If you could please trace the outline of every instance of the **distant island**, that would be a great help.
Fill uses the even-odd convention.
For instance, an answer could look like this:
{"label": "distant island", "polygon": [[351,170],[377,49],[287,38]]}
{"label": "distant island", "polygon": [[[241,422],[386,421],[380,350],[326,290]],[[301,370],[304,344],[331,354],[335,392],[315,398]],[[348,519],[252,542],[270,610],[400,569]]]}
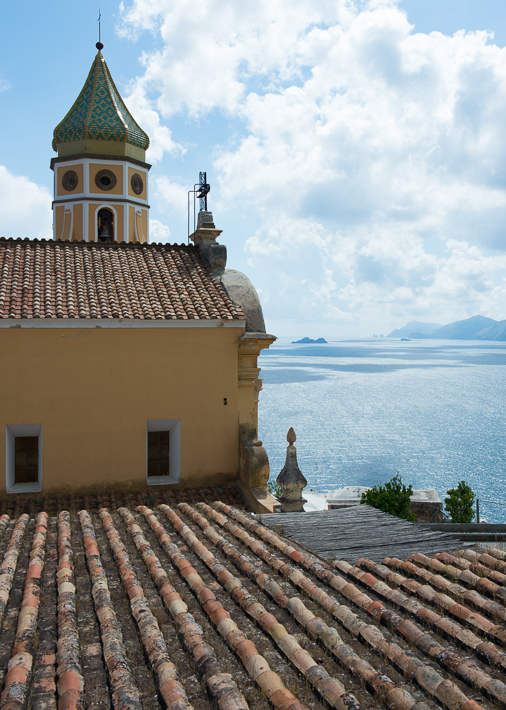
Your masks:
{"label": "distant island", "polygon": [[392,331],[387,337],[397,337],[413,339],[436,339],[459,340],[483,340],[506,341],[506,320],[499,321],[479,315],[464,320],[458,321],[443,326],[439,324],[412,321],[402,328]]}
{"label": "distant island", "polygon": [[296,341],[292,341],[292,343],[299,344],[325,344],[328,342],[323,338],[319,338],[315,340],[307,337],[305,337],[300,340]]}

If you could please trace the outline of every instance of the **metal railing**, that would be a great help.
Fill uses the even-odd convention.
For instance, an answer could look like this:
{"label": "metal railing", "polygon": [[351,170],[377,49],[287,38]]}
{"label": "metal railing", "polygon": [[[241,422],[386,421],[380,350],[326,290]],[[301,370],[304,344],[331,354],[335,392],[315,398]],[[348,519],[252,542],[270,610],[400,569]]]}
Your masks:
{"label": "metal railing", "polygon": [[[480,499],[476,497],[476,523],[479,524],[480,522]],[[491,501],[486,499],[481,499],[481,501],[487,503],[501,506],[506,507],[506,503],[502,502],[495,501]]]}

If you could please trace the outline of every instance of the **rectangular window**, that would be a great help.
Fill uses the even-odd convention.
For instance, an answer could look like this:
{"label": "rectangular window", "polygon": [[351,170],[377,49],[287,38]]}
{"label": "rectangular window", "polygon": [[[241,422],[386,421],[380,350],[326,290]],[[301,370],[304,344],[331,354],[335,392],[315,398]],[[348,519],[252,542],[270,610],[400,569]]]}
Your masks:
{"label": "rectangular window", "polygon": [[147,420],[146,453],[147,481],[149,485],[177,484],[180,480],[181,462],[181,451],[180,438],[181,424],[180,420]]}
{"label": "rectangular window", "polygon": [[23,436],[19,437],[15,437],[15,483],[34,483],[38,482],[38,436]]}
{"label": "rectangular window", "polygon": [[30,425],[7,425],[6,430],[6,492],[11,493],[42,492],[42,424],[32,424]]}
{"label": "rectangular window", "polygon": [[148,476],[169,476],[170,431],[157,431],[155,432],[148,432]]}

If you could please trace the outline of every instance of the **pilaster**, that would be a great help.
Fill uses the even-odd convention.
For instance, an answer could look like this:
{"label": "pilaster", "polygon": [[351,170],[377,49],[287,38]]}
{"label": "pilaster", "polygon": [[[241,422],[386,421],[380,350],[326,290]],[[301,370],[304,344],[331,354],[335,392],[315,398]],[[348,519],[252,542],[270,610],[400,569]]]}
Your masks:
{"label": "pilaster", "polygon": [[239,413],[239,451],[240,455],[239,484],[244,493],[255,512],[275,512],[277,502],[267,490],[267,483],[270,473],[269,463],[267,453],[258,437],[258,405],[259,393],[262,388],[262,380],[258,377],[260,370],[257,363],[257,359],[262,349],[267,348],[276,340],[275,336],[262,333],[255,332],[243,334],[239,340],[238,395]]}
{"label": "pilaster", "polygon": [[244,433],[248,432],[248,437],[253,441],[258,437],[258,405],[259,393],[262,388],[262,381],[259,377],[260,369],[257,363],[257,359],[262,349],[268,348],[276,340],[275,336],[263,333],[246,333],[239,339],[239,361],[238,374],[239,396],[239,424]]}

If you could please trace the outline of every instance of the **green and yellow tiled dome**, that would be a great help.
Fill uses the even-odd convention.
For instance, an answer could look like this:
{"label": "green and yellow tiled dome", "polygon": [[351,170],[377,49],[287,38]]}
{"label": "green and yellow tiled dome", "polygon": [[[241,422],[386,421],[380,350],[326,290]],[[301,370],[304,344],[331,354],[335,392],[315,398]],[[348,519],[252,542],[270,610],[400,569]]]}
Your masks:
{"label": "green and yellow tiled dome", "polygon": [[149,137],[138,125],[129,112],[117,90],[100,49],[97,53],[86,81],[77,99],[65,117],[54,130],[53,147],[60,157],[85,153],[124,155],[145,160],[145,151],[149,145]]}

